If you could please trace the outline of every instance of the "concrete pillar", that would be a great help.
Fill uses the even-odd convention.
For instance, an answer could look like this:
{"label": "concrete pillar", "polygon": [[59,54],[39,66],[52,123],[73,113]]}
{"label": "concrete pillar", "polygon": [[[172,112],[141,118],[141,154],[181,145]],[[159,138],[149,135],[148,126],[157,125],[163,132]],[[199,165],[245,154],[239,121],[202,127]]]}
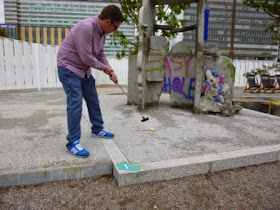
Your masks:
{"label": "concrete pillar", "polygon": [[65,28],[65,38],[69,32],[69,28]]}
{"label": "concrete pillar", "polygon": [[155,8],[151,0],[143,0],[142,2],[142,6],[139,12],[139,47],[137,57],[137,65],[138,73],[137,77],[138,101],[138,108],[141,109],[145,109],[146,105],[147,87],[147,82],[145,78],[145,69],[147,57],[149,43],[149,39],[154,33]]}
{"label": "concrete pillar", "polygon": [[29,41],[29,43],[33,43],[33,28],[32,27],[28,27]]}
{"label": "concrete pillar", "polygon": [[151,106],[156,106],[159,104],[159,100],[162,92],[162,84],[164,80],[164,72],[165,74],[163,67],[165,60],[167,44],[167,40],[165,37],[159,36],[151,36],[150,38],[149,49],[145,67],[145,76],[147,84],[145,100],[146,105]]}
{"label": "concrete pillar", "polygon": [[62,29],[60,28],[58,28],[58,35],[57,33],[58,39],[58,45],[61,45],[62,41]]}
{"label": "concrete pillar", "polygon": [[40,44],[40,27],[36,27],[36,43]]}
{"label": "concrete pillar", "polygon": [[20,37],[22,41],[25,41],[25,27],[20,27]]}
{"label": "concrete pillar", "polygon": [[47,27],[44,27],[43,30],[43,40],[44,40],[43,44],[46,45],[48,44],[48,40],[47,31]]}
{"label": "concrete pillar", "polygon": [[51,27],[50,29],[51,41],[51,45],[54,46],[55,44],[55,38],[54,27]]}
{"label": "concrete pillar", "polygon": [[130,99],[134,104],[138,104],[139,103],[138,94],[138,86],[137,82],[138,76],[138,70],[136,65],[135,65],[137,62],[137,56],[135,55],[130,55],[128,61],[128,95],[127,104],[131,104]]}
{"label": "concrete pillar", "polygon": [[205,0],[199,0],[197,4],[197,20],[196,39],[195,53],[196,57],[196,72],[195,91],[194,111],[197,115],[201,112],[199,108],[201,94],[202,78],[202,67],[203,59],[204,35],[204,22]]}

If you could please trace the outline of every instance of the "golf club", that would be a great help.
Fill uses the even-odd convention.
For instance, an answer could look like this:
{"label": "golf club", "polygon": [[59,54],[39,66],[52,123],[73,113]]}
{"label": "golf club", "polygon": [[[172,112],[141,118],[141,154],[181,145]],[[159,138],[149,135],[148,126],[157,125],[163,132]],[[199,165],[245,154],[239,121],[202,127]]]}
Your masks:
{"label": "golf club", "polygon": [[[130,102],[135,106],[135,105],[132,101],[132,99],[131,101],[127,94],[121,86],[117,83],[117,84],[119,87],[127,97]],[[144,117],[140,111],[139,112],[138,107],[137,109],[138,111],[142,117],[142,118],[141,122],[145,122],[146,121],[150,119],[148,117]]]}

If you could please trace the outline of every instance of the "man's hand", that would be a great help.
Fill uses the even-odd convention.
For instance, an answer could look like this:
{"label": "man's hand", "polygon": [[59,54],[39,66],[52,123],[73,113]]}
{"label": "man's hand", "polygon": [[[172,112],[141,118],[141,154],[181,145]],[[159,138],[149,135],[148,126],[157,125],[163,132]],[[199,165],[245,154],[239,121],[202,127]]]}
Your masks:
{"label": "man's hand", "polygon": [[116,84],[118,84],[118,80],[117,76],[113,70],[109,75],[111,80]]}
{"label": "man's hand", "polygon": [[110,74],[112,70],[109,66],[108,67],[107,65],[103,71],[105,74],[110,75]]}
{"label": "man's hand", "polygon": [[110,67],[106,66],[104,70],[103,70],[105,74],[109,75],[110,79],[116,84],[118,83],[117,75],[115,73]]}

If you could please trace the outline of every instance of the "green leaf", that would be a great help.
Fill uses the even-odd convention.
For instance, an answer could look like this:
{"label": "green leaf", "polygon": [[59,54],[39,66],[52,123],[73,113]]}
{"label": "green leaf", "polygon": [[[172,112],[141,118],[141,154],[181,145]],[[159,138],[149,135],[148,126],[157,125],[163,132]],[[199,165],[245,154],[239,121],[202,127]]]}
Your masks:
{"label": "green leaf", "polygon": [[[181,27],[186,25],[187,21],[179,19],[176,17],[183,12],[188,8],[189,4],[181,4],[179,5],[168,5],[170,6],[162,5],[157,5],[155,11],[156,12],[155,16],[156,24],[160,24],[169,25],[177,27]],[[139,37],[137,34],[135,37],[135,41],[132,41],[127,38],[126,35],[119,31],[110,34],[111,40],[110,45],[120,46],[120,50],[117,53],[117,58],[120,59],[128,54],[137,54],[138,50]],[[139,12],[141,5],[139,0],[119,0],[120,6],[121,4],[121,9],[125,18],[125,22],[130,25],[134,25],[137,33],[139,32],[138,24],[139,18]],[[168,30],[159,30],[154,33],[158,33],[162,36],[166,37],[168,39],[174,38],[176,35],[176,33],[172,33]]]}
{"label": "green leaf", "polygon": [[255,8],[257,11],[261,9],[271,17],[273,21],[273,23],[267,26],[267,31],[271,33],[271,38],[277,41],[279,41],[280,39],[280,0],[243,0],[243,4],[252,8]]}

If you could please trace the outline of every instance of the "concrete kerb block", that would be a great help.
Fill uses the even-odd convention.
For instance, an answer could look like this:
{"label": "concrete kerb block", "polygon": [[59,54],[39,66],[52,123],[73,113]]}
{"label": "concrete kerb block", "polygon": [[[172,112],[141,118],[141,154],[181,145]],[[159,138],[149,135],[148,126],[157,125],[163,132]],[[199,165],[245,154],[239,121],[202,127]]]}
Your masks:
{"label": "concrete kerb block", "polygon": [[30,171],[10,174],[6,174],[0,175],[0,187],[12,186],[25,185],[37,184],[42,183],[67,180],[84,178],[93,177],[98,177],[104,175],[108,175],[112,174],[112,163],[108,164],[102,164],[91,166],[93,165],[74,167],[68,167],[48,169],[43,168]]}
{"label": "concrete kerb block", "polygon": [[[130,179],[130,175],[131,173],[135,173],[137,172],[126,171],[122,171],[117,168],[118,163],[125,162],[129,162],[128,160],[120,150],[113,140],[111,139],[104,139],[103,144],[107,151],[113,163],[112,167],[113,169],[113,175],[119,185],[119,186],[130,185],[134,183],[130,183],[131,177]],[[130,174],[127,176],[122,176],[125,174]],[[138,171],[137,175],[139,173]]]}
{"label": "concrete kerb block", "polygon": [[117,164],[123,162],[128,162],[127,158],[126,158],[120,150],[112,139],[104,139],[103,144],[107,151],[113,163],[112,167],[113,171],[113,175],[117,181],[119,179],[119,175],[117,167]]}
{"label": "concrete kerb block", "polygon": [[115,166],[114,168],[114,174],[117,182],[119,186],[122,186],[135,184],[155,181],[168,180],[194,175],[205,174],[210,171],[210,163],[204,159],[200,157],[192,157],[188,158],[185,158],[173,160],[159,161],[150,163],[136,164],[142,167],[140,172],[135,172],[118,170]]}
{"label": "concrete kerb block", "polygon": [[103,144],[107,151],[114,165],[116,165],[121,162],[128,162],[127,158],[126,158],[115,143],[112,139],[105,139],[101,142],[103,142]]}
{"label": "concrete kerb block", "polygon": [[260,164],[272,162],[276,162],[279,158],[280,150],[280,145],[275,145],[271,146],[267,146],[249,149],[240,150],[222,153],[215,155],[216,156],[216,160],[211,163],[210,172],[213,172],[243,167]]}
{"label": "concrete kerb block", "polygon": [[266,163],[272,162],[279,161],[280,153],[280,145],[274,145],[272,146],[266,146],[257,148],[240,150],[221,153],[185,158],[170,160],[147,163],[137,164],[137,165],[141,166],[141,170],[139,172],[131,171],[126,171],[118,170],[115,163],[113,167],[113,173],[118,184],[120,186],[130,185],[135,184],[155,181],[168,180],[194,175],[205,174],[210,172],[214,172],[224,170]]}

